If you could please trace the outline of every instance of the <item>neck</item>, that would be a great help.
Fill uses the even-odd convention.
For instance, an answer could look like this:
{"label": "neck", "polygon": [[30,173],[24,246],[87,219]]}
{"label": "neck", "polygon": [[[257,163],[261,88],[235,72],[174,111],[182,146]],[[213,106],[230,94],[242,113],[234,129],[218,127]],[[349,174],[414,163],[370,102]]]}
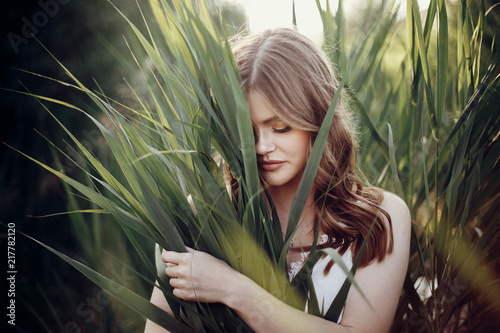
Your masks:
{"label": "neck", "polygon": [[[280,186],[278,187],[270,187],[268,188],[274,203],[280,222],[283,233],[286,232],[292,201],[298,187],[290,188],[286,186]],[[314,206],[314,189],[312,189],[306,201],[305,205],[298,223],[298,230],[305,230],[302,228],[312,228],[312,223],[317,215]]]}

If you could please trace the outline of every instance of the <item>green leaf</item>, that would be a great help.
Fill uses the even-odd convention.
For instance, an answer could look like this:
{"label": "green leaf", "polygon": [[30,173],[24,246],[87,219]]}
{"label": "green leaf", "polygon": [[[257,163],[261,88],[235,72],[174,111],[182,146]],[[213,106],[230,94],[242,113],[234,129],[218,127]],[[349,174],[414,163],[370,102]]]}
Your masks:
{"label": "green leaf", "polygon": [[[374,305],[369,302],[362,290],[356,282],[354,276],[358,267],[365,249],[367,243],[370,237],[374,227],[376,221],[374,221],[368,232],[366,237],[363,242],[350,270],[342,286],[337,295],[330,306],[327,312],[325,313],[324,318],[337,323],[339,318],[343,310],[350,288],[351,284],[354,284],[364,299],[372,309]],[[341,266],[341,268],[345,268]]]}
{"label": "green leaf", "polygon": [[32,240],[51,252],[55,254],[62,259],[78,270],[108,293],[135,311],[163,327],[171,331],[178,332],[194,332],[191,328],[178,321],[169,314],[151,303],[147,300],[112,280],[102,275],[85,265],[27,235],[23,234],[26,237]]}
{"label": "green leaf", "polygon": [[[295,195],[292,202],[285,237],[285,244],[289,244],[295,231],[306,202],[312,188],[323,152],[335,110],[343,88],[344,83],[342,81],[339,85],[321,126],[318,132],[310,155],[302,177]],[[287,249],[285,248],[282,252],[279,263],[282,264],[285,260]]]}
{"label": "green leaf", "polygon": [[388,144],[391,170],[393,175],[394,183],[398,191],[397,191],[399,195],[404,196],[405,194],[402,189],[401,180],[400,182],[399,174],[399,170],[397,164],[395,153],[393,137],[392,130],[390,124],[387,124],[388,130]]}

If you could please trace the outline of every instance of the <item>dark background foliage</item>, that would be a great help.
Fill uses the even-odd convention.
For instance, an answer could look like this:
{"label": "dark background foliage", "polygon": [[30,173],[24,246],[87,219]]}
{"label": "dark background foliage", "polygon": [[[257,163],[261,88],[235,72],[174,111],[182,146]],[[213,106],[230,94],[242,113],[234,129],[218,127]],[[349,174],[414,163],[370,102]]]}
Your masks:
{"label": "dark background foliage", "polygon": [[[0,87],[20,91],[27,91],[68,101],[84,102],[74,91],[63,86],[18,70],[21,69],[65,81],[70,80],[42,44],[86,86],[97,88],[94,79],[103,90],[112,95],[117,95],[127,71],[105,46],[108,41],[115,46],[118,53],[128,52],[122,38],[127,32],[127,26],[109,2],[96,0],[83,1],[75,0],[45,0],[37,1],[22,0],[10,2],[0,13],[2,60]],[[94,255],[105,254],[106,248],[93,243],[86,249],[72,227],[76,220],[65,215],[43,218],[32,217],[68,211],[68,201],[66,191],[58,179],[10,148],[5,143],[54,167],[54,154],[46,140],[37,131],[58,145],[63,146],[64,135],[61,128],[34,98],[7,91],[0,91],[2,117],[0,133],[0,220],[3,224],[15,223],[16,229],[64,251],[79,257],[95,248]],[[118,321],[114,316],[110,299],[82,275],[41,248],[30,240],[18,234],[16,238],[16,326],[20,331],[37,332],[48,329],[59,332],[110,332],[133,331],[141,327],[143,321],[133,314],[127,319]],[[50,108],[75,136],[93,145],[97,145],[88,122],[77,112],[50,104]],[[64,170],[74,177],[79,171],[65,157],[60,155]],[[121,268],[107,266],[107,270],[119,280],[130,278]],[[122,237],[110,219],[103,218],[98,221],[117,237]],[[136,3],[127,1],[119,6],[126,13],[136,10]],[[6,262],[6,239],[1,235],[2,268]],[[2,308],[6,309],[6,284],[3,278],[1,292]],[[80,201],[79,208],[89,208],[86,202]],[[3,312],[0,322],[4,323],[9,319]],[[92,256],[85,256],[85,260],[92,260]],[[2,235],[6,232],[2,225]],[[65,152],[71,154],[68,148]]]}
{"label": "dark background foliage", "polygon": [[[64,143],[69,139],[61,127],[35,98],[17,93],[27,92],[85,106],[85,111],[99,118],[85,95],[58,83],[26,72],[31,72],[66,82],[72,82],[57,61],[61,63],[87,87],[101,91],[127,105],[133,105],[128,83],[139,85],[140,75],[133,63],[127,44],[135,41],[126,39],[130,34],[130,27],[109,1],[101,0],[20,0],[9,3],[0,14],[2,61],[0,79],[0,105],[2,117],[0,124],[0,239],[2,275],[7,271],[7,224],[14,223],[17,231],[15,248],[16,274],[15,286],[16,326],[7,325],[8,318],[4,310],[0,319],[1,331],[40,332],[142,332],[145,319],[109,296],[84,276],[20,233],[24,233],[87,264],[98,271],[147,298],[151,287],[130,273],[129,266],[139,271],[145,271],[140,260],[121,230],[109,216],[82,214],[61,215],[41,217],[77,209],[90,209],[95,208],[85,200],[76,196],[55,176],[44,170],[13,149],[18,150],[77,179],[83,174],[72,161],[81,162],[79,155]],[[88,148],[112,169],[114,161],[106,161],[106,146],[89,120],[76,110],[45,102],[45,106]],[[240,8],[226,4],[221,12],[229,23],[225,32],[245,25],[245,16]],[[115,1],[115,5],[141,29],[145,29],[136,1]],[[6,297],[9,286],[2,278],[0,296],[2,309],[6,309],[10,298]],[[147,1],[138,1],[145,16],[151,18]],[[62,150],[57,152],[45,138]],[[145,243],[144,247],[152,249],[152,244]]]}

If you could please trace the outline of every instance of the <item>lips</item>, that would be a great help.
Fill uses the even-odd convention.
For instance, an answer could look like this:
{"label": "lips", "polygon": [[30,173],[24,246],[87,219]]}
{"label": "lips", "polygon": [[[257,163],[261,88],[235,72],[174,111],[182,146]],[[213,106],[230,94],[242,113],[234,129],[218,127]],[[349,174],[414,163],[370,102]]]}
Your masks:
{"label": "lips", "polygon": [[265,171],[274,171],[280,168],[284,165],[285,162],[283,161],[273,160],[269,160],[267,161],[259,161],[258,164],[261,169]]}

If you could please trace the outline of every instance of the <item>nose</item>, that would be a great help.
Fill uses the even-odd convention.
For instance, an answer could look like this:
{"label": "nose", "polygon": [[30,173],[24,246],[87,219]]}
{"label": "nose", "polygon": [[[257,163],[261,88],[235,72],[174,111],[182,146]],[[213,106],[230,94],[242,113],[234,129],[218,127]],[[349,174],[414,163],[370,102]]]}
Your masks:
{"label": "nose", "polygon": [[259,155],[265,155],[269,153],[275,151],[276,147],[271,137],[270,137],[266,135],[259,135],[257,136],[256,137],[256,153]]}

